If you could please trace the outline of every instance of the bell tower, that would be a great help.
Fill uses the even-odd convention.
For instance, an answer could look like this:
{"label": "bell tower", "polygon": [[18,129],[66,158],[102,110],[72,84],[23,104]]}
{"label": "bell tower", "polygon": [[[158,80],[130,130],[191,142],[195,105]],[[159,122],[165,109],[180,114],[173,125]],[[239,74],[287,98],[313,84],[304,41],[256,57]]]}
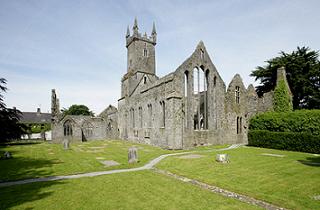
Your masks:
{"label": "bell tower", "polygon": [[157,35],[154,22],[153,25],[152,31],[149,37],[146,32],[142,35],[139,31],[138,23],[135,17],[134,24],[132,30],[132,36],[130,33],[129,27],[128,25],[126,36],[127,60],[127,73],[133,75],[137,72],[145,73],[148,74],[155,75],[155,47],[156,43]]}

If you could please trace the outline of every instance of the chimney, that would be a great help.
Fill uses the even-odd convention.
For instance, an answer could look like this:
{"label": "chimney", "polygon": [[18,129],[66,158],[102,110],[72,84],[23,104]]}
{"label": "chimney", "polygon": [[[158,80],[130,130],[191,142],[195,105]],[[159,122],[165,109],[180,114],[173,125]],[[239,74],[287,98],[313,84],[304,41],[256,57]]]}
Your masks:
{"label": "chimney", "polygon": [[40,108],[37,108],[37,115],[41,115],[41,112]]}

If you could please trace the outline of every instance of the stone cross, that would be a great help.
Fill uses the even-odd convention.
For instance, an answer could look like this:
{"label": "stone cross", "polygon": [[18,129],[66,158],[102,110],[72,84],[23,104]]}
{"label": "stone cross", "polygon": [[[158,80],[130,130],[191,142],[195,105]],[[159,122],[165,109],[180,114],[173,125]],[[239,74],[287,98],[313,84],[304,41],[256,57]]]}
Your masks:
{"label": "stone cross", "polygon": [[129,164],[133,163],[137,163],[138,161],[138,157],[137,148],[133,147],[131,147],[130,149],[129,147],[128,154],[128,162]]}
{"label": "stone cross", "polygon": [[229,163],[230,161],[229,162],[229,158],[228,154],[217,154],[216,157],[216,161],[218,162],[225,163]]}

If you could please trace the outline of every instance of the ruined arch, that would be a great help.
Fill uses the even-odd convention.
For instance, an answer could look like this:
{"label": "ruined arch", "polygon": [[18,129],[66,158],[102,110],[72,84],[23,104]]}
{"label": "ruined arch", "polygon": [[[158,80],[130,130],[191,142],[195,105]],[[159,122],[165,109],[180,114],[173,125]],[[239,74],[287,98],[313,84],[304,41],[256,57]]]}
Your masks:
{"label": "ruined arch", "polygon": [[87,141],[87,139],[92,137],[93,135],[93,127],[92,123],[88,122],[89,121],[84,121],[82,124],[81,128],[82,136],[82,141]]}
{"label": "ruined arch", "polygon": [[64,132],[64,136],[72,136],[73,134],[72,121],[69,119],[68,119],[64,122],[63,126]]}
{"label": "ruined arch", "polygon": [[205,68],[202,64],[200,67],[195,67],[193,70],[193,84],[194,102],[195,112],[193,116],[194,128],[196,130],[207,130],[208,128],[208,97],[209,75],[209,69],[205,70]]}
{"label": "ruined arch", "polygon": [[189,72],[187,69],[184,73],[184,97],[187,97],[188,95],[189,86],[188,88],[189,85]]}

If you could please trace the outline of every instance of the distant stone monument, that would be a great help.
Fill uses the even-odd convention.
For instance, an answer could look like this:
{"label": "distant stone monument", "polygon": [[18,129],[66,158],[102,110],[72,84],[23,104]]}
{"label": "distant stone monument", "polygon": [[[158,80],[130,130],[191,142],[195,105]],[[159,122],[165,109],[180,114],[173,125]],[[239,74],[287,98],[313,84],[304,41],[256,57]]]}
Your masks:
{"label": "distant stone monument", "polygon": [[229,163],[230,162],[228,154],[217,154],[216,157],[216,161],[218,162],[225,163]]}
{"label": "distant stone monument", "polygon": [[12,158],[12,156],[10,152],[6,151],[5,150],[3,157],[4,159],[8,159]]}
{"label": "distant stone monument", "polygon": [[137,163],[138,161],[138,157],[137,148],[133,147],[131,147],[130,149],[129,147],[128,154],[128,162],[129,164],[133,163]]}
{"label": "distant stone monument", "polygon": [[70,140],[67,138],[66,137],[63,141],[63,146],[65,150],[68,150],[70,146]]}

